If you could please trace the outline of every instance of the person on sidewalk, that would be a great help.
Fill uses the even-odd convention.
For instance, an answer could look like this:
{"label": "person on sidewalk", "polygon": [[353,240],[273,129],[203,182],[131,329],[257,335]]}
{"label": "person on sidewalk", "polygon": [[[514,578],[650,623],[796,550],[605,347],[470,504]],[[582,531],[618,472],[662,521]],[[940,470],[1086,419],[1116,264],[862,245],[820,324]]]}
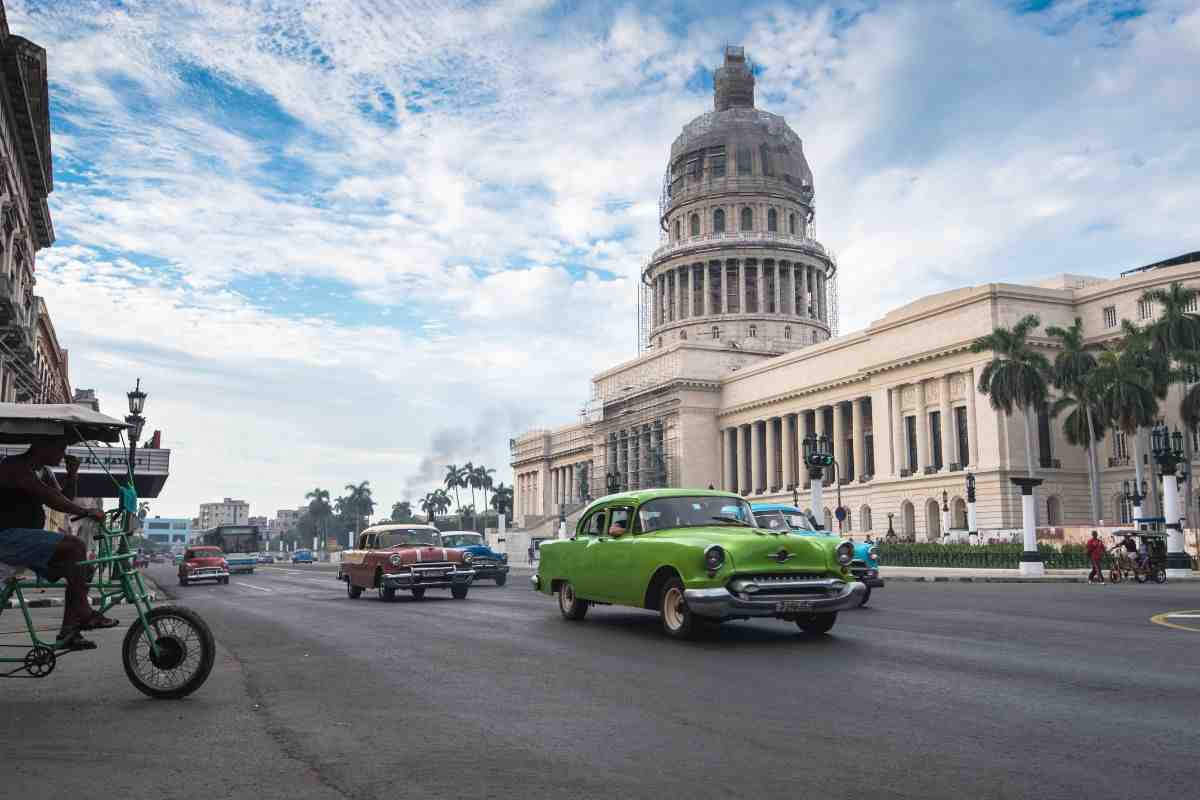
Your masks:
{"label": "person on sidewalk", "polygon": [[[31,569],[46,581],[65,579],[66,587],[62,628],[58,637],[61,646],[70,649],[94,649],[96,644],[82,636],[80,631],[116,626],[118,622],[93,611],[88,600],[87,574],[79,562],[87,558],[87,545],[78,537],[45,530],[46,520],[45,507],[68,514],[103,521],[103,512],[80,506],[61,492],[56,481],[52,484],[45,479],[47,468],[63,462],[68,441],[60,437],[46,437],[33,442],[27,452],[0,460],[0,562]],[[73,484],[79,460],[73,459],[67,462],[69,485]]]}
{"label": "person on sidewalk", "polygon": [[1102,560],[1106,549],[1103,543],[1100,539],[1097,531],[1092,531],[1092,538],[1088,540],[1086,547],[1086,551],[1091,561],[1092,567],[1089,577],[1089,582],[1104,582],[1102,567]]}

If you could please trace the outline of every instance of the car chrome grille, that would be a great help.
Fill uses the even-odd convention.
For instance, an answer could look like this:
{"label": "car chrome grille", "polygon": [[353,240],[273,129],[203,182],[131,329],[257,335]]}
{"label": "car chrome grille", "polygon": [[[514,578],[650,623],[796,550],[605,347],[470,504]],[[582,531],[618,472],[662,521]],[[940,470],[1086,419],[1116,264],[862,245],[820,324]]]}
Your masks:
{"label": "car chrome grille", "polygon": [[761,599],[780,598],[817,595],[824,596],[837,592],[845,584],[841,581],[828,575],[812,573],[739,575],[730,580],[726,588],[731,592],[743,597]]}

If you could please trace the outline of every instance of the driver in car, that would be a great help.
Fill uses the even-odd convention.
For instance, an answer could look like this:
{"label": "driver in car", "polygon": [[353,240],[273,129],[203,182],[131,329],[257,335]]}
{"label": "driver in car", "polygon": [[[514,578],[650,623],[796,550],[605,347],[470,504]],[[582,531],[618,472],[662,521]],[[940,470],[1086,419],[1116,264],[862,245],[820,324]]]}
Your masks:
{"label": "driver in car", "polygon": [[[81,631],[112,627],[120,623],[91,610],[88,600],[88,576],[80,562],[87,559],[87,546],[82,538],[46,530],[45,506],[67,514],[103,521],[103,512],[81,506],[63,494],[47,468],[64,462],[68,440],[61,437],[45,437],[33,442],[27,452],[0,460],[0,563],[29,568],[45,580],[65,579],[66,589],[62,627],[58,639],[62,647],[74,650],[94,649],[96,644],[82,636]],[[79,465],[77,458],[67,461],[68,479],[72,484]]]}

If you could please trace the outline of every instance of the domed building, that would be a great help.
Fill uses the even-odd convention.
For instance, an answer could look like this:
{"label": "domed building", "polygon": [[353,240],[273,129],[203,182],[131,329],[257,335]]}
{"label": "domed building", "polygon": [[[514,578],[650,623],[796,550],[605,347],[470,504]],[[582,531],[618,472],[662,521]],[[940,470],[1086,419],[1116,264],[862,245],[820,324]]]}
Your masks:
{"label": "domed building", "polygon": [[755,77],[741,47],[727,47],[724,64],[715,71],[714,109],[688,123],[672,145],[659,209],[664,240],[643,271],[650,315],[642,340],[651,347],[662,347],[674,341],[703,339],[750,351],[778,354],[828,339],[836,330],[836,264],[830,253],[814,238],[814,189],[812,172],[804,155],[801,140],[782,117],[755,108]]}
{"label": "domed building", "polygon": [[[967,526],[968,476],[976,488],[979,532],[986,537],[1007,537],[1021,526],[1022,497],[1010,478],[1027,476],[1024,419],[996,411],[976,387],[991,354],[971,351],[973,340],[1033,312],[1042,322],[1030,341],[1052,360],[1059,342],[1044,331],[1081,320],[1086,343],[1102,346],[1118,340],[1123,318],[1145,325],[1158,312],[1142,293],[1177,282],[1200,288],[1200,252],[1188,253],[1106,277],[1063,274],[1036,284],[991,283],[939,292],[894,308],[861,330],[841,335],[837,328],[837,263],[814,236],[815,184],[799,137],[781,117],[755,108],[753,72],[741,48],[730,47],[715,74],[715,109],[688,123],[671,148],[660,206],[663,241],[642,269],[640,354],[595,376],[579,423],[522,432],[510,441],[516,529],[506,537],[511,557],[521,557],[530,541],[556,535],[562,517],[569,527],[588,499],[622,490],[663,486],[724,488],[758,501],[797,502],[830,528],[932,542]],[[1038,523],[1052,542],[1070,541],[1073,520],[1081,537],[1100,527],[1090,514],[1088,466],[1083,450],[1070,444],[1048,407],[1038,410],[1031,459],[1041,483],[1036,498]],[[1099,446],[1100,519],[1110,527],[1130,524],[1133,504],[1125,488],[1134,477],[1132,454],[1150,449],[1113,430]],[[823,508],[811,508],[802,443],[808,435],[828,437],[838,467],[824,471]],[[1179,428],[1179,385],[1162,409],[1170,426]],[[1194,433],[1192,474],[1200,474],[1200,436]],[[1147,497],[1144,513],[1159,514],[1158,499]],[[1200,497],[1189,493],[1184,508],[1200,508]]]}

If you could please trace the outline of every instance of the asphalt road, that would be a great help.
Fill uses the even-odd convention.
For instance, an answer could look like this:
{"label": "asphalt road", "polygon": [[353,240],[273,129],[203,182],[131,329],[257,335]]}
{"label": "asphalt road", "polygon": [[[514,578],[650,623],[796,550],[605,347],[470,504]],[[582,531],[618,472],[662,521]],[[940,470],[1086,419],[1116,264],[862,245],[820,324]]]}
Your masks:
{"label": "asphalt road", "polygon": [[[161,797],[543,798],[816,797],[1126,798],[1136,796],[1190,797],[1200,793],[1200,632],[1156,625],[1148,618],[1163,611],[1200,609],[1200,585],[1126,586],[895,583],[875,593],[870,608],[843,614],[830,636],[812,638],[781,622],[732,623],[695,644],[664,640],[654,614],[594,607],[580,624],[561,621],[554,600],[531,592],[522,576],[503,588],[478,584],[464,602],[432,591],[424,601],[351,600],[325,567],[282,566],[235,578],[229,586],[174,587],[167,569],[152,571],[166,588],[208,620],[222,649],[210,684],[182,703],[144,701],[128,684],[110,683],[105,701],[72,694],[66,710],[52,691],[59,674],[42,683],[43,700],[55,710],[43,724],[28,700],[0,684],[6,716],[17,697],[23,744],[0,740],[3,762],[45,752],[70,714],[83,714],[82,734],[117,752],[101,721],[108,718],[138,726],[138,760],[106,786],[162,780],[142,790]],[[106,763],[96,758],[56,775],[71,784],[105,775]],[[13,796],[36,796],[47,769],[19,769]],[[106,661],[116,660],[118,637],[112,636]]]}

